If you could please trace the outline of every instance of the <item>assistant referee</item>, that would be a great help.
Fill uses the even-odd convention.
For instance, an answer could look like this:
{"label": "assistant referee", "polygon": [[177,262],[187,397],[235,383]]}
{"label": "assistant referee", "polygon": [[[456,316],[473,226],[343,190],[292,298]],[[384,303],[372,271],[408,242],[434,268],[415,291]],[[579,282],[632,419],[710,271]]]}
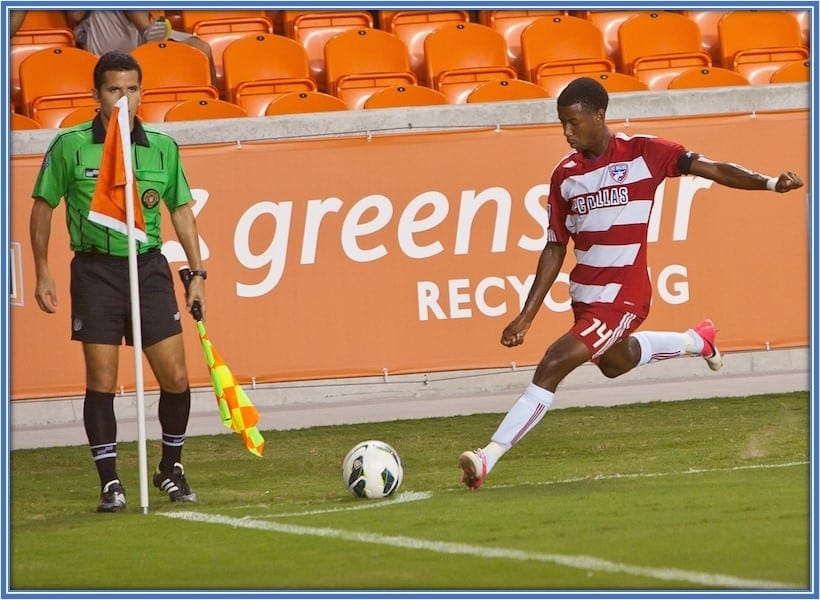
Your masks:
{"label": "assistant referee", "polygon": [[202,266],[196,222],[191,206],[192,195],[182,167],[177,143],[166,134],[144,127],[136,115],[140,103],[142,72],[139,63],[128,53],[113,51],[100,56],[93,73],[94,96],[101,106],[96,118],[59,133],[48,148],[32,194],[34,199],[30,219],[30,235],[36,270],[35,296],[41,310],[54,314],[58,307],[55,282],[48,265],[48,249],[53,211],[64,198],[71,250],[75,253],[71,263],[71,338],[82,343],[86,374],[83,417],[91,453],[100,478],[101,490],[97,511],[116,512],[126,508],[125,491],[117,473],[117,424],[113,406],[118,374],[119,346],[132,344],[127,235],[88,221],[89,208],[99,173],[105,132],[116,101],[127,96],[131,131],[133,169],[146,226],[147,243],[137,242],[142,341],[145,355],[160,386],[158,416],[162,431],[162,456],[152,482],[174,502],[194,502],[198,499],[186,479],[181,457],[190,411],[190,393],[180,318],[171,271],[161,250],[161,203],[165,205],[194,275],[187,298],[188,310],[197,300],[205,311],[205,271]]}

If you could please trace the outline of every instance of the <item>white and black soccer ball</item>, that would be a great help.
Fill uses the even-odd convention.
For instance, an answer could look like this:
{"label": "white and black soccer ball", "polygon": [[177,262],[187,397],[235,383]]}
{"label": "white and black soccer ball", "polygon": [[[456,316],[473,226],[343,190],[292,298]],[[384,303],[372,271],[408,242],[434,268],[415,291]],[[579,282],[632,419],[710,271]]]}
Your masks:
{"label": "white and black soccer ball", "polygon": [[363,498],[381,498],[389,496],[398,490],[402,482],[403,476],[403,470],[400,458],[396,450],[387,443],[377,440],[368,440],[355,445],[345,456],[342,466],[342,472],[344,484],[353,495]]}

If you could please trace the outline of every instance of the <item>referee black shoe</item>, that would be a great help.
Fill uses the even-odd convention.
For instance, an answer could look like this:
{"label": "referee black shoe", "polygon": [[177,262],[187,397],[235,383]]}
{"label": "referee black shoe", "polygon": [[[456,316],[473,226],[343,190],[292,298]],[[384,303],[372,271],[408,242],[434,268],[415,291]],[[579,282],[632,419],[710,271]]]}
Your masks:
{"label": "referee black shoe", "polygon": [[178,463],[174,463],[172,472],[162,472],[159,467],[153,477],[153,484],[160,490],[167,493],[171,502],[198,502],[198,495],[192,491],[186,480],[182,464]]}
{"label": "referee black shoe", "polygon": [[116,512],[124,510],[126,505],[125,491],[119,480],[115,479],[105,484],[100,495],[100,499],[97,508],[97,512]]}

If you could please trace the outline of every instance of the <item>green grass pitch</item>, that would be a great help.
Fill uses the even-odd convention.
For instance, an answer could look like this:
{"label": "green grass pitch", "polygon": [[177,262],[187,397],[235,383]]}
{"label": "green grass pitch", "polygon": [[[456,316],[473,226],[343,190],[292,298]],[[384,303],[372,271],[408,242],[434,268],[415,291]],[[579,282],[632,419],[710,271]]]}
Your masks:
{"label": "green grass pitch", "polygon": [[[503,415],[495,414],[263,432],[267,442],[264,459],[249,454],[236,434],[188,438],[183,457],[189,481],[200,496],[199,504],[174,506],[152,486],[148,515],[140,510],[136,443],[119,444],[119,471],[128,495],[128,509],[119,515],[95,513],[99,483],[86,446],[13,451],[10,458],[10,587],[11,591],[70,590],[633,590],[806,590],[810,575],[809,394],[800,393],[554,410],[498,464],[481,489],[472,493],[460,484],[459,452],[485,443]],[[341,460],[356,442],[380,438],[395,447],[403,459],[405,478],[397,494],[383,501],[354,498],[342,484]],[[149,466],[159,459],[159,440],[148,440]]]}

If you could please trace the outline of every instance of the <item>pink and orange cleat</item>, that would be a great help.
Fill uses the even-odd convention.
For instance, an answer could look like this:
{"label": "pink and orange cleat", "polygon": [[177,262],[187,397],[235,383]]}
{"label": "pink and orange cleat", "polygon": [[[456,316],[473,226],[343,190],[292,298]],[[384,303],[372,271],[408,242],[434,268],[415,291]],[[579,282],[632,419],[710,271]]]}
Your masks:
{"label": "pink and orange cleat", "polygon": [[482,484],[487,474],[487,462],[483,450],[477,449],[474,451],[466,451],[461,454],[459,458],[459,464],[463,472],[462,482],[471,490],[477,490]]}
{"label": "pink and orange cleat", "polygon": [[711,319],[705,319],[692,328],[703,340],[703,348],[701,354],[706,361],[711,370],[716,371],[720,369],[723,365],[723,358],[715,343],[717,330]]}

